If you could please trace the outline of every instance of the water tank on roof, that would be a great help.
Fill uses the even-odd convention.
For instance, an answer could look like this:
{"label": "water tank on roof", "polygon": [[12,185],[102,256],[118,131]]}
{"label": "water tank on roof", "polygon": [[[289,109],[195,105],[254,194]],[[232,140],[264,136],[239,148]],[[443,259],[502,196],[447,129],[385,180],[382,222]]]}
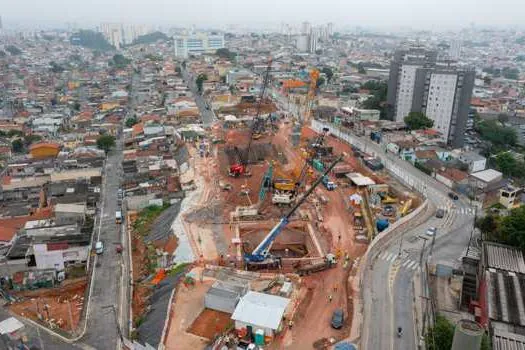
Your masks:
{"label": "water tank on roof", "polygon": [[456,326],[451,350],[464,350],[466,349],[479,350],[481,347],[482,338],[484,333],[484,330],[482,326],[476,322],[469,320],[463,319],[465,320],[460,320]]}

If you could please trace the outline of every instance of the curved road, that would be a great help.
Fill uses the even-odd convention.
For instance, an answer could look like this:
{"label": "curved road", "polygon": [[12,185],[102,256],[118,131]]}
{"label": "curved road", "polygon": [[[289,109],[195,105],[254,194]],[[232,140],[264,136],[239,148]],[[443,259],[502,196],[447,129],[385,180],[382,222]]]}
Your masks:
{"label": "curved road", "polygon": [[[469,243],[475,210],[461,200],[453,201],[448,196],[449,188],[423,173],[410,164],[385,151],[384,145],[379,145],[368,139],[347,133],[333,125],[313,120],[312,127],[317,130],[328,126],[331,135],[347,141],[364,151],[380,158],[390,174],[406,185],[419,192],[428,199],[429,203],[424,222],[400,233],[394,233],[387,245],[370,251],[371,263],[366,269],[362,285],[363,305],[363,322],[361,344],[363,349],[416,349],[420,331],[415,328],[421,326],[421,320],[416,321],[414,317],[414,303],[421,303],[421,288],[413,283],[416,273],[422,274],[421,265],[427,262],[436,262],[459,263],[459,259]],[[437,233],[434,239],[425,233],[429,227],[437,227]],[[435,211],[439,208],[446,210],[445,218],[435,218]],[[397,337],[397,327],[403,327],[403,337]],[[417,295],[413,294],[418,289]]]}

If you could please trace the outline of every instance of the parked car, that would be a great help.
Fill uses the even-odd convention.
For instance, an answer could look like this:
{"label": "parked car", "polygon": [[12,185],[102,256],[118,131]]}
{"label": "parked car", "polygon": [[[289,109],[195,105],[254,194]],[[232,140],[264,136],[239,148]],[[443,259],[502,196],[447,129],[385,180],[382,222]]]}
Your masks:
{"label": "parked car", "polygon": [[439,218],[443,218],[445,214],[445,210],[443,209],[438,209],[436,212],[436,217]]}
{"label": "parked car", "polygon": [[331,326],[335,329],[339,329],[343,327],[344,321],[344,313],[342,309],[336,309],[333,313],[331,321]]}
{"label": "parked car", "polygon": [[452,192],[449,192],[448,195],[451,199],[456,200],[458,200],[459,196],[458,198],[458,195]]}
{"label": "parked car", "polygon": [[437,228],[435,227],[431,227],[427,229],[426,234],[427,235],[431,237],[435,235],[437,231]]}

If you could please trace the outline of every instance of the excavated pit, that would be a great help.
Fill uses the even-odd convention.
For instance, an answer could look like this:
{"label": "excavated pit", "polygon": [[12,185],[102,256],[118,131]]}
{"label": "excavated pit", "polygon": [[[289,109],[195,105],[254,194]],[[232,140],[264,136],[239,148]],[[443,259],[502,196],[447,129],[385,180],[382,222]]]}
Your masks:
{"label": "excavated pit", "polygon": [[[311,258],[323,256],[323,254],[313,241],[312,237],[311,226],[303,221],[290,222],[287,227],[278,235],[274,242],[270,251],[272,255],[280,257],[284,259],[290,259],[295,260],[303,258]],[[275,223],[266,222],[264,223],[243,223],[239,225],[239,233],[242,244],[242,253],[251,253],[270,231],[275,225]]]}

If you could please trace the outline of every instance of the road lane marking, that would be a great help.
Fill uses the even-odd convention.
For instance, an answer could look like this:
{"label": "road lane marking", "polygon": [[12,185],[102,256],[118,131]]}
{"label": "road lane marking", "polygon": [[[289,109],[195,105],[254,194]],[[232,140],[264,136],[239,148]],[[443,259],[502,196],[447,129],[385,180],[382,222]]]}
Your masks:
{"label": "road lane marking", "polygon": [[406,267],[411,261],[412,260],[407,260],[401,265],[404,267]]}
{"label": "road lane marking", "polygon": [[417,262],[416,261],[412,261],[408,266],[407,268],[411,269],[415,266],[417,266]]}

